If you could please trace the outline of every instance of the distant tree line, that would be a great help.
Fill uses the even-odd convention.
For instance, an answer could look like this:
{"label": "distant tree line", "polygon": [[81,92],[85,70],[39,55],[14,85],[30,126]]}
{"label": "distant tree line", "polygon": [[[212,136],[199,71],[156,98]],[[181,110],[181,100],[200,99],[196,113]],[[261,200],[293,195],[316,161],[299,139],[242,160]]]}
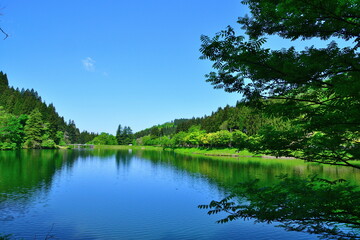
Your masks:
{"label": "distant tree line", "polygon": [[149,128],[139,131],[134,134],[134,138],[138,138],[149,135],[156,136],[165,136],[170,135],[176,133],[177,129],[177,125],[178,126],[183,123],[189,121],[189,119],[185,119],[183,118],[181,119],[176,119],[170,122],[169,122]]}
{"label": "distant tree line", "polygon": [[115,136],[112,135],[108,133],[102,132],[102,133],[91,140],[92,141],[87,142],[88,144],[101,145],[117,145],[117,141],[115,137]]}
{"label": "distant tree line", "polygon": [[240,101],[234,107],[228,106],[220,108],[209,116],[200,117],[196,118],[175,120],[171,122],[149,128],[135,133],[136,143],[140,145],[150,145],[172,147],[196,147],[215,148],[232,147],[254,149],[262,135],[265,128],[271,126],[280,129],[288,126],[290,120],[273,116],[266,115],[264,110],[245,101]]}
{"label": "distant tree line", "polygon": [[257,134],[261,127],[274,119],[267,116],[266,117],[263,111],[255,106],[252,106],[249,102],[239,101],[236,105],[232,107],[228,105],[223,108],[219,107],[216,112],[212,112],[210,116],[199,117],[188,119],[175,119],[174,121],[152,127],[138,132],[134,134],[135,138],[140,138],[149,135],[153,137],[169,136],[181,132],[187,132],[192,126],[196,125],[200,126],[200,129],[208,133],[215,132],[222,130],[229,130],[227,131],[239,130],[251,136]]}
{"label": "distant tree line", "polygon": [[134,134],[132,133],[132,129],[128,126],[126,126],[122,127],[120,123],[117,129],[116,134],[115,136],[111,134],[103,132],[99,135],[94,138],[90,141],[86,142],[90,144],[101,145],[125,145],[132,144],[134,139]]}

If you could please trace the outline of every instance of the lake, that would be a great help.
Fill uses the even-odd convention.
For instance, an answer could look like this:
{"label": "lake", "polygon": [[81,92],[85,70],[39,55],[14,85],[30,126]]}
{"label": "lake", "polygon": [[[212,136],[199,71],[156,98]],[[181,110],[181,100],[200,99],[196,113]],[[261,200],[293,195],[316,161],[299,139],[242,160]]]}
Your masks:
{"label": "lake", "polygon": [[278,175],[287,173],[291,176],[306,176],[317,173],[321,177],[331,179],[343,178],[358,184],[360,175],[358,170],[347,168],[305,163],[298,160],[289,160],[250,158],[222,158],[182,155],[167,151],[93,149],[95,150],[36,150],[4,151],[0,152],[0,233],[7,234],[12,233],[14,238],[31,239],[42,239],[53,236],[58,239],[208,239],[317,239],[316,236],[303,233],[287,232],[281,228],[266,224],[256,224],[252,221],[237,221],[224,224],[215,224],[222,215],[208,216],[206,210],[197,209],[198,204],[207,204],[212,200],[219,200],[228,194],[236,183],[258,178],[263,185],[275,183]]}

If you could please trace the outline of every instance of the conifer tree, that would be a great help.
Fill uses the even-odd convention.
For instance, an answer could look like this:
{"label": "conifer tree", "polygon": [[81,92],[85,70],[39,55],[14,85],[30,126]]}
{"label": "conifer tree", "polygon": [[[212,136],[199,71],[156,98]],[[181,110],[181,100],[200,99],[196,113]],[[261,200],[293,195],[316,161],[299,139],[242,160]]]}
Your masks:
{"label": "conifer tree", "polygon": [[6,74],[4,74],[1,70],[0,72],[0,93],[2,93],[8,86],[8,79]]}
{"label": "conifer tree", "polygon": [[124,140],[123,144],[131,144],[133,139],[133,134],[131,128],[129,126],[125,126],[124,129],[123,136]]}
{"label": "conifer tree", "polygon": [[120,123],[119,125],[116,132],[116,137],[118,145],[121,145],[122,139],[122,127]]}
{"label": "conifer tree", "polygon": [[24,127],[25,139],[25,146],[29,148],[39,148],[41,147],[42,137],[44,130],[44,124],[42,119],[42,115],[38,109],[34,109],[29,116],[26,122],[25,129]]}

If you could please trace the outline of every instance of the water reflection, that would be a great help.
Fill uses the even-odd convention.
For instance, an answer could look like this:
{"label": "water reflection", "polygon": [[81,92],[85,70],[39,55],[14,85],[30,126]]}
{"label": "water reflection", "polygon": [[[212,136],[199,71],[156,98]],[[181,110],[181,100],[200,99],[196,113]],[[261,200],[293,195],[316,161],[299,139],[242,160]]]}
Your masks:
{"label": "water reflection", "polygon": [[287,174],[291,177],[299,176],[306,177],[309,175],[317,174],[320,178],[335,179],[343,178],[353,183],[359,183],[360,177],[360,170],[343,167],[339,167],[310,163],[305,163],[300,160],[277,159],[255,158],[222,158],[184,155],[163,151],[137,151],[135,154],[140,157],[150,160],[157,164],[171,165],[173,167],[193,173],[199,173],[214,181],[218,184],[225,185],[233,185],[240,182],[243,182],[257,178],[265,185],[278,182],[277,176],[283,174]]}
{"label": "water reflection", "polygon": [[76,162],[80,159],[85,160],[90,160],[94,158],[106,159],[115,158],[117,168],[128,168],[135,157],[150,160],[154,168],[159,167],[169,167],[196,174],[200,174],[208,179],[215,184],[223,186],[229,186],[256,178],[258,178],[265,184],[272,184],[278,181],[277,176],[285,173],[291,176],[307,176],[311,174],[317,174],[322,178],[336,179],[343,178],[353,183],[359,183],[360,177],[359,170],[348,168],[306,163],[296,160],[289,160],[250,158],[228,159],[229,160],[198,156],[181,155],[168,151],[147,151],[139,150],[135,151],[123,150],[116,150],[96,149],[94,150],[32,150],[10,151],[0,151],[0,201],[2,202],[9,198],[14,199],[31,199],[32,195],[37,194],[38,191],[47,192],[51,187],[54,175],[59,171],[66,170],[70,172]]}
{"label": "water reflection", "polygon": [[[223,192],[231,191],[231,187],[237,183],[257,178],[265,185],[272,184],[279,180],[275,177],[286,172],[290,176],[306,176],[317,173],[321,178],[335,179],[343,178],[355,183],[359,183],[360,171],[350,168],[329,166],[314,164],[308,164],[295,160],[259,159],[254,158],[224,159],[209,157],[182,155],[170,151],[118,150],[95,149],[91,150],[38,150],[0,151],[0,221],[6,222],[13,221],[22,216],[27,216],[30,210],[47,204],[49,196],[54,196],[54,186],[66,183],[66,176],[76,175],[79,187],[72,194],[82,195],[82,190],[92,188],[83,184],[93,184],[94,188],[102,189],[110,187],[109,192],[116,191],[110,188],[117,184],[122,185],[117,191],[124,190],[126,186],[121,183],[108,180],[103,183],[101,179],[94,179],[89,182],[91,178],[104,178],[112,176],[111,169],[115,170],[118,176],[131,175],[132,187],[128,186],[131,192],[133,188],[141,188],[142,185],[147,184],[148,188],[140,191],[139,196],[155,194],[168,194],[169,187],[165,185],[169,178],[169,174],[179,182],[200,188],[215,188]],[[148,180],[155,176],[161,176],[164,171],[168,175],[164,177],[164,183],[160,186],[155,186],[141,181]],[[136,199],[126,199],[127,195],[134,197],[131,193],[125,191],[117,201],[120,207],[123,200],[127,204],[132,204]],[[107,164],[108,168],[106,172],[110,176],[97,175],[97,168]],[[71,205],[71,196],[61,195],[60,199],[52,200],[58,204],[66,197]],[[87,194],[98,201],[101,201],[101,193],[90,194],[88,191]],[[68,190],[63,187],[57,189],[63,194]],[[193,211],[198,211],[195,205],[205,203],[201,201],[195,203]],[[171,211],[165,204],[159,205]],[[80,181],[82,173],[86,180]],[[173,189],[175,194],[182,189]],[[212,196],[213,199],[219,199],[219,196]],[[142,217],[152,219],[151,215]],[[92,201],[89,197],[85,202]],[[134,227],[135,223],[137,218],[134,218]],[[9,229],[17,229],[10,226]],[[196,190],[201,193],[202,189]],[[157,191],[155,187],[161,188]],[[107,210],[103,210],[104,215]]]}

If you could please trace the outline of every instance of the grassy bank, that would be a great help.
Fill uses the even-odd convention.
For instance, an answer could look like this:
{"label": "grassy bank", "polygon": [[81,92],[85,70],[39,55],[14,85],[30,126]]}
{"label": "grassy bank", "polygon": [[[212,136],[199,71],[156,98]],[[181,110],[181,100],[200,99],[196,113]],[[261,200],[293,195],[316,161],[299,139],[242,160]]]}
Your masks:
{"label": "grassy bank", "polygon": [[94,148],[97,149],[121,149],[125,150],[129,149],[140,150],[163,150],[163,147],[151,146],[138,146],[120,145],[94,145]]}
{"label": "grassy bank", "polygon": [[168,148],[164,149],[163,147],[151,146],[139,146],[117,145],[95,145],[95,149],[120,149],[149,150],[158,150],[173,151],[177,153],[186,154],[195,154],[207,156],[212,156],[235,157],[261,157],[261,155],[256,155],[246,150],[238,151],[238,149],[234,148],[226,148],[220,149],[214,148],[210,149],[200,148],[174,148],[176,149]]}
{"label": "grassy bank", "polygon": [[198,154],[208,156],[216,156],[235,157],[252,157],[256,156],[258,157],[261,155],[256,155],[246,150],[238,151],[238,149],[234,148],[227,148],[219,149],[215,148],[211,149],[193,148],[177,148],[173,150],[178,153],[189,154]]}

